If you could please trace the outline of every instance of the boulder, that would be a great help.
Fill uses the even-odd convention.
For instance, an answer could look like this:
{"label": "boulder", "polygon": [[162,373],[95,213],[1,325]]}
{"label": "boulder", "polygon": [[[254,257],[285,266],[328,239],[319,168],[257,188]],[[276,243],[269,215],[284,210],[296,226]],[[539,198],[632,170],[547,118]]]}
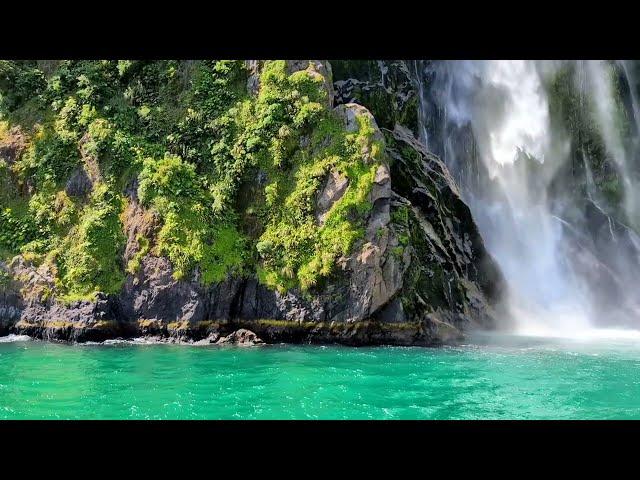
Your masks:
{"label": "boulder", "polygon": [[252,346],[264,344],[264,342],[253,332],[249,330],[245,329],[239,329],[225,337],[221,337],[216,343],[216,345],[233,345],[246,347],[247,346]]}

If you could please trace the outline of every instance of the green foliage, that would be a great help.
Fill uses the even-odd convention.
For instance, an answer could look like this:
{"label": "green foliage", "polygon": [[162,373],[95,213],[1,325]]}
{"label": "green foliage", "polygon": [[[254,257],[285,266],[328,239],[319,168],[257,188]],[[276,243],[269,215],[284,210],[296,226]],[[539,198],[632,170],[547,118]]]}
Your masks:
{"label": "green foliage", "polygon": [[158,198],[157,206],[161,214],[166,214],[171,207],[180,208],[180,200],[182,196],[190,198],[198,197],[202,193],[194,166],[176,156],[167,156],[160,160],[156,160],[149,158],[144,160],[143,168],[139,176],[138,196],[143,203],[149,204]]}
{"label": "green foliage", "polygon": [[190,103],[196,108],[202,111],[206,118],[215,118],[223,114],[233,104],[245,96],[246,74],[243,62],[235,60],[223,60],[221,61],[204,61],[200,63],[193,79],[193,86],[190,92]]}
{"label": "green foliage", "polygon": [[[197,277],[205,284],[219,282],[229,275],[257,272],[264,283],[281,290],[297,287],[308,290],[330,275],[339,256],[348,255],[364,232],[363,221],[370,209],[369,194],[381,157],[382,145],[373,138],[374,129],[367,116],[358,117],[358,131],[347,133],[341,119],[330,109],[326,81],[310,64],[308,69],[289,74],[286,61],[267,61],[262,63],[259,94],[253,97],[247,90],[248,72],[243,61],[75,61],[0,62],[0,113],[6,129],[19,124],[29,136],[26,150],[11,168],[0,164],[0,182],[14,186],[10,193],[3,192],[0,216],[0,252],[21,253],[51,264],[57,277],[57,295],[67,300],[92,297],[96,292],[114,293],[120,290],[125,274],[137,271],[145,254],[164,255],[171,261],[176,279]],[[138,251],[126,266],[122,260],[125,239],[122,218],[125,192],[137,177],[139,200],[145,208],[157,211],[162,222],[155,238],[137,237]],[[347,178],[350,186],[320,224],[314,216],[316,195],[331,170]],[[64,192],[69,178],[81,166],[91,175],[92,191],[79,199]],[[244,228],[248,216],[253,228]]]}
{"label": "green foliage", "polygon": [[397,208],[393,209],[390,216],[392,222],[403,226],[407,226],[409,221],[409,207],[403,205]]}
{"label": "green foliage", "polygon": [[124,276],[120,260],[125,240],[119,215],[122,209],[122,198],[111,191],[106,184],[100,184],[95,187],[89,203],[85,209],[78,225],[65,240],[64,247],[60,252],[58,265],[60,282],[65,292],[67,300],[90,297],[98,292],[115,293],[119,291],[124,281]]}
{"label": "green foliage", "polygon": [[150,244],[149,239],[141,235],[136,235],[136,241],[138,244],[138,249],[134,255],[129,261],[126,269],[127,273],[134,274],[137,272],[140,267],[142,259],[149,253],[150,249]]}
{"label": "green foliage", "polygon": [[[371,207],[368,197],[380,160],[381,146],[373,140],[374,129],[366,116],[358,116],[359,131],[347,133],[335,113],[328,109],[322,76],[309,69],[286,76],[285,62],[269,62],[264,68],[261,78],[261,90],[257,102],[257,131],[264,135],[261,165],[265,168],[271,181],[265,190],[268,215],[267,227],[256,245],[262,262],[259,272],[259,279],[269,286],[283,291],[296,286],[308,290],[330,275],[338,258],[349,254],[355,242],[364,235],[363,220]],[[348,178],[350,184],[342,198],[333,205],[322,225],[318,225],[314,215],[315,196],[327,174],[332,168]],[[310,137],[307,147],[299,147],[299,138]],[[365,151],[371,151],[371,161],[365,161]]]}
{"label": "green foliage", "polygon": [[39,70],[34,61],[9,61],[1,60],[0,65],[0,118],[7,116],[7,112],[13,112],[15,117],[29,124],[33,123],[42,107],[40,99],[46,85],[46,81],[43,72]]}
{"label": "green foliage", "polygon": [[80,157],[77,144],[74,139],[64,138],[51,128],[47,127],[38,129],[33,137],[32,143],[17,164],[15,169],[19,176],[25,179],[29,178],[33,180],[38,188],[42,188],[44,184],[50,181],[60,185],[66,180],[71,172],[80,163]]}
{"label": "green foliage", "polygon": [[235,228],[232,215],[224,219],[216,217],[212,208],[213,200],[211,193],[205,188],[200,178],[196,175],[195,166],[175,156],[167,156],[160,160],[146,159],[140,176],[138,195],[144,205],[155,208],[164,221],[157,238],[156,254],[166,255],[173,264],[175,279],[183,279],[197,265],[201,266],[202,280],[205,284],[222,281],[229,270],[241,270],[243,257],[244,241]]}
{"label": "green foliage", "polygon": [[248,167],[253,163],[253,159],[247,151],[245,138],[247,129],[252,117],[252,104],[246,91],[246,74],[243,63],[239,61],[218,61],[216,62],[201,62],[195,70],[193,84],[187,95],[189,106],[182,121],[178,122],[177,131],[168,136],[170,151],[195,165],[199,173],[206,175],[204,186],[210,190],[213,196],[215,213],[220,213],[230,207],[239,183]]}
{"label": "green foliage", "polygon": [[36,237],[36,228],[29,216],[15,208],[6,207],[0,211],[0,249],[10,252],[17,253],[22,245],[32,240]]}
{"label": "green foliage", "polygon": [[53,248],[79,220],[80,206],[66,194],[64,190],[58,190],[53,182],[48,182],[29,199],[29,213],[37,225],[39,242],[24,246],[24,250],[42,254],[46,250]]}
{"label": "green foliage", "polygon": [[228,272],[234,271],[239,274],[245,254],[245,239],[239,234],[234,225],[224,226],[221,225],[211,230],[213,244],[204,247],[201,263],[202,283],[207,284],[218,282],[224,279]]}
{"label": "green foliage", "polygon": [[9,272],[2,267],[0,265],[0,288],[7,286],[10,283],[11,279]]}
{"label": "green foliage", "polygon": [[600,184],[600,188],[602,193],[609,203],[611,205],[617,205],[621,203],[623,198],[623,189],[620,180],[617,178],[610,178],[612,179],[603,180]]}

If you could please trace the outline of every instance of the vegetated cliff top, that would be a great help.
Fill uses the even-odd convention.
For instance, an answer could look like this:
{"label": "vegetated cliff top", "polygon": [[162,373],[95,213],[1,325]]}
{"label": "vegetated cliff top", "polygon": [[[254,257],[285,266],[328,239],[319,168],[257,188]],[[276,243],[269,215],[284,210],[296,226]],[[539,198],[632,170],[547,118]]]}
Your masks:
{"label": "vegetated cliff top", "polygon": [[[95,292],[118,292],[127,270],[132,273],[139,267],[140,258],[148,252],[169,257],[176,278],[188,277],[197,268],[202,284],[220,281],[229,273],[258,272],[263,282],[276,288],[311,287],[330,272],[337,258],[347,253],[363,230],[357,221],[370,206],[366,201],[382,151],[381,139],[375,139],[368,115],[358,115],[359,128],[349,133],[331,107],[330,74],[320,62],[269,61],[259,65],[241,61],[78,61],[0,62],[1,115],[0,134],[3,147],[0,178],[3,183],[0,246],[4,258],[19,253],[38,263],[48,263],[56,280],[56,291],[70,299],[91,297]],[[333,167],[354,181],[351,189],[319,226],[313,216],[314,195],[327,171]],[[145,221],[158,224],[137,235],[137,247],[129,248],[127,263],[120,261],[127,241],[122,230],[137,203],[154,214]]]}

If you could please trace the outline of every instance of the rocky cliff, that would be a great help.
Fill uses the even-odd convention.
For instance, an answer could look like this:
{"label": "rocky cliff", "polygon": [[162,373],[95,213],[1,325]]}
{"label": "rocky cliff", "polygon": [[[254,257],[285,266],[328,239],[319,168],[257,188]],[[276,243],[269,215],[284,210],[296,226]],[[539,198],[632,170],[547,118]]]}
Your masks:
{"label": "rocky cliff", "polygon": [[1,62],[0,192],[0,334],[21,333],[43,338],[80,341],[146,335],[213,342],[244,327],[268,342],[335,342],[354,345],[373,344],[430,345],[458,340],[468,328],[493,326],[503,278],[486,250],[469,211],[445,165],[417,140],[416,86],[404,62],[397,63],[388,78],[376,79],[367,73],[369,62],[302,61],[134,62]]}

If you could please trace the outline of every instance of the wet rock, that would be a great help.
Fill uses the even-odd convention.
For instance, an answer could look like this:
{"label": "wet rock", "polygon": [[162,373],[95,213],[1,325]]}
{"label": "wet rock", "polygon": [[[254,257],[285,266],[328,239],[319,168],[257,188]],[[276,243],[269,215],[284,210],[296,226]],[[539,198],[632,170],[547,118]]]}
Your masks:
{"label": "wet rock", "polygon": [[366,106],[372,113],[381,127],[391,129],[398,123],[407,126],[417,134],[418,96],[411,69],[415,67],[412,62],[397,60],[385,60],[351,61],[333,61],[335,104],[355,103]]}
{"label": "wet rock", "polygon": [[199,346],[203,345],[207,345],[216,344],[221,338],[219,334],[220,333],[215,332],[208,335],[206,338],[196,341],[193,342],[193,345]]}
{"label": "wet rock", "polygon": [[628,287],[633,284],[640,268],[640,237],[631,229],[608,214],[595,201],[589,200],[585,202],[585,225],[575,226],[565,221],[561,222],[564,236],[563,251],[581,280],[589,287],[591,304],[596,325],[604,327],[636,327],[637,312],[640,308],[640,293]]}
{"label": "wet rock", "polygon": [[391,228],[404,240],[403,253],[408,252],[410,265],[404,275],[404,281],[400,295],[405,321],[420,321],[425,323],[435,336],[448,334],[440,323],[445,323],[457,330],[465,330],[475,326],[490,328],[495,325],[496,313],[493,308],[500,300],[504,287],[504,280],[496,263],[486,249],[468,206],[462,201],[458,188],[444,163],[425,148],[408,129],[398,125],[391,131],[387,131],[387,152],[393,160],[391,174],[394,193],[392,215],[395,219]]}
{"label": "wet rock", "polygon": [[0,261],[0,336],[7,335],[15,323],[19,321],[23,306],[23,300],[18,288],[17,282],[11,278],[11,272],[7,265]]}
{"label": "wet rock", "polygon": [[248,346],[252,346],[259,345],[264,343],[255,333],[249,330],[245,329],[239,329],[229,335],[225,337],[221,337],[216,343],[218,345],[227,345]]}
{"label": "wet rock", "polygon": [[142,259],[140,270],[135,274],[128,277],[123,290],[119,297],[119,302],[124,316],[130,319],[158,319],[167,323],[179,321],[197,322],[205,319],[206,303],[206,297],[204,292],[197,282],[176,281],[173,277],[173,270],[167,258],[148,255]]}
{"label": "wet rock", "polygon": [[247,91],[252,95],[257,95],[259,91],[260,85],[259,78],[260,74],[259,70],[260,66],[260,60],[246,60],[245,63],[250,73],[247,82]]}
{"label": "wet rock", "polygon": [[93,184],[84,167],[77,167],[66,182],[65,191],[70,197],[83,198],[87,196],[93,190]]}

